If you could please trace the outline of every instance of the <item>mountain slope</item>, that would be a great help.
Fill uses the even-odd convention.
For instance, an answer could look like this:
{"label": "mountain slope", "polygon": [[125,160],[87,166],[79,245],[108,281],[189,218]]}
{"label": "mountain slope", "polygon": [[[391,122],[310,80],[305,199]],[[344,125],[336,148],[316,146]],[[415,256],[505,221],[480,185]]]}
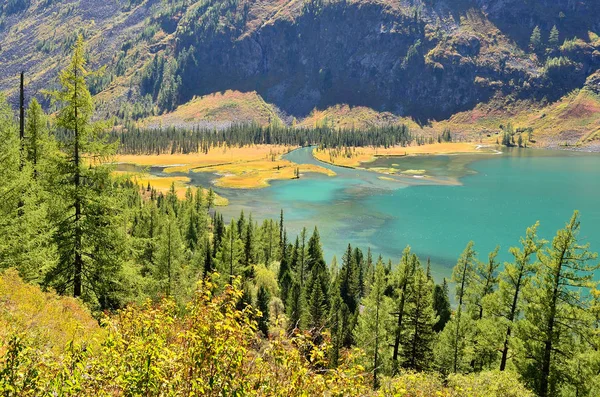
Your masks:
{"label": "mountain slope", "polygon": [[[524,101],[533,104],[551,103],[584,86],[586,79],[600,67],[600,19],[600,2],[592,0],[411,0],[257,0],[133,0],[101,3],[91,0],[11,0],[22,5],[8,10],[4,7],[0,16],[0,89],[15,93],[17,72],[27,70],[31,95],[53,83],[67,48],[79,31],[89,42],[90,60],[94,67],[106,66],[104,77],[95,79],[93,86],[103,115],[138,119],[170,111],[198,96],[229,90],[254,92],[289,115],[301,119],[318,110],[342,104],[369,108],[398,117],[409,117],[421,122],[446,119],[459,112],[469,111],[482,103],[503,104]],[[536,26],[541,34],[539,40],[529,41]],[[556,25],[555,38],[549,35]]]}

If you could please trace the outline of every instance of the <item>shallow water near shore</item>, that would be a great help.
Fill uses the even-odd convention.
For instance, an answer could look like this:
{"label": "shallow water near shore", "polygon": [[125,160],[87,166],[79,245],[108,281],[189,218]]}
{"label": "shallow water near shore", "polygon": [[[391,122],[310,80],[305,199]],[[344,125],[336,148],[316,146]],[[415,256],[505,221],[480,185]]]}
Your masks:
{"label": "shallow water near shore", "polygon": [[[231,205],[218,209],[228,218],[238,216],[241,210],[260,221],[266,218],[278,218],[280,209],[284,210],[288,235],[295,236],[305,225],[311,234],[313,226],[318,225],[327,261],[337,254],[338,261],[348,243],[366,250],[370,246],[375,259],[379,254],[396,264],[405,246],[409,244],[424,262],[430,256],[435,278],[449,277],[455,261],[469,240],[474,240],[480,259],[484,260],[497,244],[501,246],[500,260],[511,260],[507,248],[517,244],[528,226],[540,221],[539,236],[550,240],[557,229],[564,226],[575,209],[580,210],[582,224],[580,237],[583,242],[590,242],[592,251],[600,251],[600,155],[570,152],[511,149],[497,155],[482,154],[380,158],[363,166],[398,172],[388,175],[360,169],[350,169],[324,164],[313,158],[311,148],[302,148],[287,154],[285,158],[298,163],[318,164],[334,170],[338,176],[332,177],[314,174],[303,175],[299,180],[273,181],[270,187],[256,190],[214,189],[229,200]],[[214,175],[205,175],[191,182],[206,186]],[[401,175],[405,171],[423,170],[425,175]]]}

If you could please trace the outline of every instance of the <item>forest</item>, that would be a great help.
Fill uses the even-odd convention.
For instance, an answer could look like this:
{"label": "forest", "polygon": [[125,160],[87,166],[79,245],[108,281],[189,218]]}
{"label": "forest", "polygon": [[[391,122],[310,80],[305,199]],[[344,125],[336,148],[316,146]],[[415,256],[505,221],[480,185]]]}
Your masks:
{"label": "forest", "polygon": [[[406,125],[393,125],[363,129],[337,130],[327,125],[313,128],[299,128],[275,125],[270,125],[265,127],[254,124],[235,124],[223,129],[214,129],[198,128],[186,129],[173,127],[146,129],[137,127],[132,123],[126,123],[125,127],[119,130],[113,129],[108,134],[108,142],[118,142],[119,153],[128,154],[145,154],[182,153],[186,154],[209,151],[211,147],[230,146],[246,146],[260,144],[268,144],[292,146],[302,146],[317,145],[328,148],[357,147],[371,146],[377,147],[405,146],[414,141],[420,144],[427,141],[423,136],[412,136]],[[426,142],[433,143],[433,137]]]}
{"label": "forest", "polygon": [[509,250],[512,260],[503,264],[498,258],[500,246],[488,254],[478,253],[473,242],[467,244],[448,280],[433,280],[428,259],[417,257],[408,245],[400,258],[388,259],[350,244],[331,264],[325,261],[317,225],[309,225],[297,236],[288,235],[284,211],[275,219],[258,222],[243,212],[235,219],[227,220],[214,208],[212,190],[189,189],[182,200],[173,190],[163,195],[149,185],[141,188],[126,177],[113,175],[109,159],[118,151],[137,153],[202,151],[203,144],[234,141],[229,144],[269,143],[338,145],[357,144],[398,145],[410,136],[406,128],[393,128],[343,136],[317,129],[297,132],[248,126],[230,129],[227,134],[198,130],[184,137],[182,131],[109,134],[109,123],[94,119],[94,104],[87,84],[96,73],[87,69],[83,38],[78,37],[69,65],[61,72],[59,89],[45,92],[60,110],[47,116],[34,98],[19,120],[4,98],[0,98],[0,337],[0,392],[6,396],[72,395],[217,396],[271,395],[526,396],[595,396],[600,385],[600,295],[593,273],[600,268],[596,254],[580,240],[577,211],[549,242],[538,236],[536,223]]}

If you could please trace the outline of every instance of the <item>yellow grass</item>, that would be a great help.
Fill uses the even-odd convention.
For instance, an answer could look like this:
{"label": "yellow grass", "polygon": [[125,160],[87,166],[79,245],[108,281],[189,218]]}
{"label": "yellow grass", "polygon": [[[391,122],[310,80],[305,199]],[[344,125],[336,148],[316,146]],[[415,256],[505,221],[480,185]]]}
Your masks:
{"label": "yellow grass", "polygon": [[294,147],[275,145],[253,145],[255,146],[235,147],[219,147],[211,148],[208,153],[145,155],[120,155],[116,157],[116,161],[120,163],[125,163],[134,164],[142,166],[175,166],[164,170],[167,172],[186,172],[194,168],[211,166],[239,162],[252,161],[273,158],[277,158],[295,148]]}
{"label": "yellow grass", "polygon": [[10,269],[0,273],[0,356],[4,355],[7,341],[13,334],[28,338],[33,345],[44,350],[62,351],[68,342],[95,344],[95,339],[101,337],[102,331],[97,322],[79,300],[72,298],[59,296],[53,292],[42,292],[38,286],[25,283],[18,275],[17,271]]}
{"label": "yellow grass", "polygon": [[298,124],[299,127],[308,128],[312,128],[326,126],[337,129],[362,129],[377,126],[386,126],[392,124],[407,124],[412,130],[420,127],[410,119],[401,118],[389,112],[379,112],[373,109],[362,106],[349,107],[351,106],[344,104],[330,107],[323,110],[315,110]]}
{"label": "yellow grass", "polygon": [[221,93],[215,93],[194,99],[187,103],[180,106],[172,112],[145,120],[143,124],[150,125],[196,125],[201,122],[208,123],[248,123],[253,122],[264,126],[274,123],[281,123],[280,119],[272,106],[264,101],[256,92],[243,92],[228,90]]}
{"label": "yellow grass", "polygon": [[447,120],[434,124],[434,128],[439,131],[448,128],[452,131],[459,131],[463,134],[475,138],[477,133],[481,136],[484,142],[492,143],[501,138],[499,126],[511,123],[514,128],[533,128],[533,138],[535,144],[530,142],[527,146],[546,146],[554,144],[561,144],[567,141],[571,144],[583,144],[596,138],[596,134],[600,131],[600,96],[584,89],[575,91],[556,102],[545,107],[533,106],[526,103],[515,104],[505,109],[498,110],[485,105],[481,105],[472,110],[456,114]]}
{"label": "yellow grass", "polygon": [[[334,176],[334,172],[325,168],[313,165],[299,165],[286,160],[282,160],[281,156],[295,148],[286,146],[272,145],[256,145],[242,148],[236,147],[229,148],[223,147],[211,149],[207,154],[200,153],[196,154],[130,155],[122,155],[117,157],[117,162],[134,164],[142,166],[172,166],[165,169],[165,173],[208,172],[220,173],[222,177],[216,180],[215,184],[220,187],[235,188],[261,188],[269,186],[269,181],[273,180],[294,179],[296,167],[300,169],[300,173],[314,172]],[[184,196],[186,185],[190,180],[185,177],[175,177],[169,178],[153,177],[150,182],[157,190],[166,191],[170,188],[171,183],[175,182],[178,193]],[[149,176],[145,174],[144,178],[137,177],[147,184]]]}
{"label": "yellow grass", "polygon": [[262,160],[200,168],[194,170],[194,172],[214,172],[223,176],[215,181],[216,185],[221,187],[245,189],[258,188],[263,188],[269,186],[269,181],[276,180],[295,179],[295,171],[298,167],[301,174],[311,172],[334,176],[335,172],[320,166],[307,164],[299,165],[289,161],[280,159],[274,161]]}
{"label": "yellow grass", "polygon": [[[186,177],[177,176],[161,177],[152,175],[145,173],[135,173],[119,171],[115,171],[114,175],[122,175],[130,177],[132,181],[142,188],[146,188],[148,184],[157,191],[166,194],[170,189],[173,183],[175,186],[176,195],[180,198],[184,198],[186,192],[189,187],[190,178]],[[224,206],[228,205],[228,200],[225,198],[220,196],[215,193],[215,206]],[[208,189],[204,188],[202,193],[206,196],[208,193]]]}
{"label": "yellow grass", "polygon": [[467,153],[481,153],[486,152],[477,146],[477,144],[469,143],[438,143],[426,145],[404,147],[398,146],[387,148],[377,148],[371,147],[351,148],[349,157],[344,150],[331,150],[327,149],[323,150],[315,149],[312,154],[319,160],[328,163],[346,167],[358,167],[363,163],[374,161],[378,156],[399,156],[422,155],[452,154]]}

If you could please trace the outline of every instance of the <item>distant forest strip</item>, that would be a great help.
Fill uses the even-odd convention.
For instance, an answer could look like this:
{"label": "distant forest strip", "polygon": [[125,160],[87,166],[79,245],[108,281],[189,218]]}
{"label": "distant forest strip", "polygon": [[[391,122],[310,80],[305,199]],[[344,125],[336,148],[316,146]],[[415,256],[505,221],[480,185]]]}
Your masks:
{"label": "distant forest strip", "polygon": [[130,125],[120,130],[114,129],[108,133],[108,141],[113,142],[119,141],[119,154],[165,154],[207,152],[211,147],[224,145],[235,146],[243,146],[259,144],[268,144],[297,146],[318,145],[329,148],[344,147],[360,147],[371,146],[378,147],[407,146],[415,141],[419,144],[425,143],[425,139],[420,136],[413,136],[406,125],[393,125],[382,127],[372,127],[365,129],[358,129],[340,130],[329,127],[301,128],[282,126],[268,126],[264,127],[256,124],[234,124],[225,129],[197,128],[188,129],[173,127],[149,129],[135,127]]}

